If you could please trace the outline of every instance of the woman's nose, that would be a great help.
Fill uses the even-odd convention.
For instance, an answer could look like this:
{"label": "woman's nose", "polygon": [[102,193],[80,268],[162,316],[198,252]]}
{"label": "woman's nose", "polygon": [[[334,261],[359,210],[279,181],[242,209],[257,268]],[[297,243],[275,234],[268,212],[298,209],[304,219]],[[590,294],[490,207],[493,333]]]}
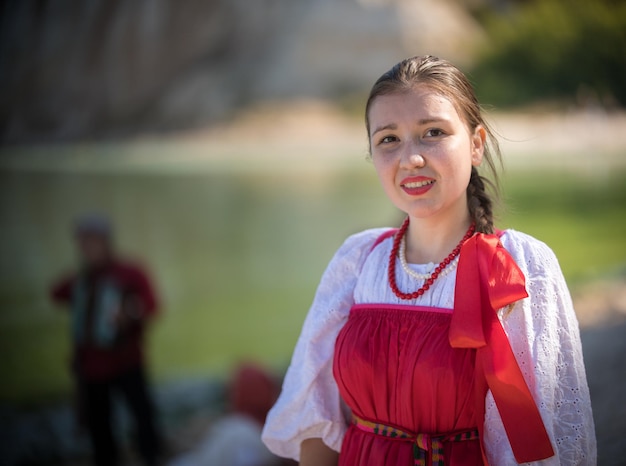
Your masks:
{"label": "woman's nose", "polygon": [[403,152],[402,157],[402,164],[407,168],[421,168],[425,166],[425,160],[418,150],[417,145],[409,144]]}

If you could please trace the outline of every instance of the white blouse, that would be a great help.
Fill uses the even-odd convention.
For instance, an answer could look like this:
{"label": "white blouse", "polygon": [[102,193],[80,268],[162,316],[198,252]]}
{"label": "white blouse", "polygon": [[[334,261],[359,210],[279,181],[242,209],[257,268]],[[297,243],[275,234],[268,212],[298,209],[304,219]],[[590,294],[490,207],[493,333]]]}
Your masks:
{"label": "white blouse", "polygon": [[[454,304],[455,272],[437,278],[427,293],[413,301],[401,301],[390,289],[387,278],[387,265],[392,243],[390,237],[372,250],[373,243],[386,229],[373,229],[349,237],[337,252],[325,271],[295,348],[279,399],[268,415],[262,438],[271,451],[278,455],[298,460],[302,441],[309,438],[321,438],[332,450],[339,451],[348,425],[347,409],[342,402],[332,372],[334,346],[337,335],[347,320],[350,309],[354,303],[387,303],[428,306],[452,309]],[[524,377],[532,392],[555,450],[555,457],[529,464],[538,466],[575,465],[596,465],[596,439],[578,326],[570,295],[555,255],[545,244],[523,233],[507,230],[500,240],[525,274],[528,297],[516,303],[511,312],[500,314],[500,318]],[[494,466],[517,464],[492,395],[487,393],[484,441],[489,462]],[[409,290],[416,288],[416,281],[399,267],[397,281],[400,289]],[[434,264],[409,265],[419,273],[428,273],[434,268]]]}

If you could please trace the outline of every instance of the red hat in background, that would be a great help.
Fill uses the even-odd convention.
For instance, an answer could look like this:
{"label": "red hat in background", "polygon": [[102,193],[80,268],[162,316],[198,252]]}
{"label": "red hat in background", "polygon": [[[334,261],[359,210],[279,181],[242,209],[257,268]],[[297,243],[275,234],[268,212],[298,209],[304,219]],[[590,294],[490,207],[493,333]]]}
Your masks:
{"label": "red hat in background", "polygon": [[279,384],[267,371],[254,364],[247,363],[239,366],[232,377],[229,388],[229,396],[232,409],[235,412],[247,415],[254,419],[261,425],[265,423],[266,416],[278,397],[280,390]]}

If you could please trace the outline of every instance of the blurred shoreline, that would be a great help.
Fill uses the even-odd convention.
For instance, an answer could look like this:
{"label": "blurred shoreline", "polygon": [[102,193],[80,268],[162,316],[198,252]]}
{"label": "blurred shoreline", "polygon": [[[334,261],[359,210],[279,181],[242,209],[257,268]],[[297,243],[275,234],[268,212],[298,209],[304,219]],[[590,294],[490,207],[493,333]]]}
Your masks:
{"label": "blurred shoreline", "polygon": [[[362,121],[347,115],[334,105],[319,100],[303,100],[286,103],[268,103],[246,110],[227,122],[196,130],[159,135],[146,134],[126,139],[49,144],[18,145],[0,147],[0,170],[67,172],[195,173],[199,171],[256,172],[315,171],[372,169],[366,161],[368,150],[365,129]],[[556,169],[602,175],[612,170],[626,169],[626,111],[608,112],[598,109],[557,112],[520,111],[487,113],[488,118],[500,142],[505,169],[516,170]]]}

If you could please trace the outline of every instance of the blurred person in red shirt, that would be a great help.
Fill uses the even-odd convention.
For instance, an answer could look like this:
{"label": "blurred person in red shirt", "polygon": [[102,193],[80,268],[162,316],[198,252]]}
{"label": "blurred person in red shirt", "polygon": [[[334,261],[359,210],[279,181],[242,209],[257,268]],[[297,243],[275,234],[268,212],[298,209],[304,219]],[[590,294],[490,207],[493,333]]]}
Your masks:
{"label": "blurred person in red shirt", "polygon": [[112,422],[112,397],[121,394],[135,423],[139,453],[145,465],[156,465],[160,447],[159,436],[157,432],[154,409],[146,379],[143,349],[143,336],[146,325],[157,309],[157,300],[152,286],[145,272],[140,267],[118,258],[114,251],[111,224],[107,217],[97,214],[88,214],[79,218],[73,227],[80,263],[79,269],[52,286],[51,295],[53,300],[68,307],[71,315],[72,371],[76,380],[79,416],[90,436],[96,466],[113,466],[119,464],[119,453]]}

